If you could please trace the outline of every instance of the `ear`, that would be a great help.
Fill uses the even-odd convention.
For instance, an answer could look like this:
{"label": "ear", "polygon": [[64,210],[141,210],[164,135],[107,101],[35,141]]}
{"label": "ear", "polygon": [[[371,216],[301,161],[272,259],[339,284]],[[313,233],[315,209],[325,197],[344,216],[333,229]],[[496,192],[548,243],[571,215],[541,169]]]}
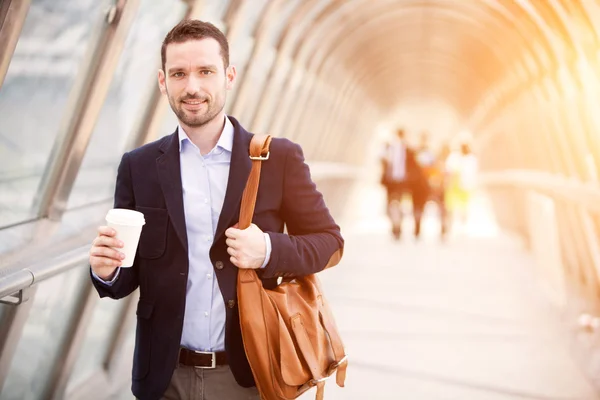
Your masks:
{"label": "ear", "polygon": [[230,65],[227,69],[226,72],[226,88],[227,90],[231,90],[233,88],[237,72],[235,66]]}
{"label": "ear", "polygon": [[166,79],[164,71],[161,69],[159,69],[158,72],[158,82],[159,88],[162,94],[165,95],[167,94],[166,87]]}

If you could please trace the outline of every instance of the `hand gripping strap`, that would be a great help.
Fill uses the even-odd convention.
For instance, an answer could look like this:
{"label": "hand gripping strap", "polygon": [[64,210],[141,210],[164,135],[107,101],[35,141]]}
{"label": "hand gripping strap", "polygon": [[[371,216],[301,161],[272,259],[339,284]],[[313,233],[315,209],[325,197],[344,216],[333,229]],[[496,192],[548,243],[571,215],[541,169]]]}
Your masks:
{"label": "hand gripping strap", "polygon": [[[259,184],[262,161],[269,159],[269,150],[271,139],[270,135],[254,135],[250,144],[250,157],[252,161],[251,171],[245,188],[242,197],[238,229],[245,229],[250,226],[254,212]],[[316,400],[323,400],[324,392],[325,377],[317,375],[317,360],[305,330],[299,318],[293,321],[293,330],[307,362],[313,375],[314,384],[317,388]],[[337,384],[344,387],[347,363],[341,340],[331,325],[329,312],[325,306],[321,310],[326,312],[326,317],[321,316],[321,320],[330,339],[335,359],[342,357],[335,367]],[[238,277],[238,283],[248,283],[257,279],[255,270],[244,270]],[[338,263],[342,252],[338,250],[331,258],[326,268]]]}

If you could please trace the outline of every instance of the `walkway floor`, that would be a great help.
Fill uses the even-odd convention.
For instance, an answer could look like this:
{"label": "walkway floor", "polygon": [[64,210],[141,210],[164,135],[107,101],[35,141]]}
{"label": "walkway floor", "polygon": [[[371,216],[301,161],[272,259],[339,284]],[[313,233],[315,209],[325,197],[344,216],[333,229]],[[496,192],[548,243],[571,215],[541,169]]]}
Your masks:
{"label": "walkway floor", "polygon": [[[516,239],[498,232],[483,200],[474,209],[474,223],[442,244],[437,237],[436,218],[425,219],[424,236],[418,243],[406,235],[399,243],[392,240],[386,219],[372,204],[382,204],[381,192],[375,189],[361,193],[362,200],[356,207],[355,222],[342,224],[346,245],[344,257],[340,265],[320,274],[326,295],[332,307],[349,355],[350,364],[345,388],[338,388],[332,378],[325,387],[325,400],[600,400],[598,395],[576,364],[569,349],[569,338],[557,310],[549,301],[534,275],[533,259]],[[301,400],[314,400],[314,389],[301,396]],[[119,398],[132,398],[128,388]],[[404,228],[411,228],[409,220]]]}
{"label": "walkway floor", "polygon": [[[325,387],[326,400],[344,399],[471,400],[545,399],[560,400],[572,399],[591,400],[599,397],[571,357],[566,332],[555,307],[548,301],[533,274],[533,260],[518,241],[495,231],[492,223],[481,223],[441,244],[434,234],[433,220],[427,221],[424,238],[418,242],[407,236],[399,242],[392,241],[384,217],[372,217],[360,221],[345,231],[346,245],[344,259],[340,265],[320,275],[342,333],[350,360],[346,388],[339,389],[332,378]],[[314,390],[301,397],[305,400],[314,398]]]}

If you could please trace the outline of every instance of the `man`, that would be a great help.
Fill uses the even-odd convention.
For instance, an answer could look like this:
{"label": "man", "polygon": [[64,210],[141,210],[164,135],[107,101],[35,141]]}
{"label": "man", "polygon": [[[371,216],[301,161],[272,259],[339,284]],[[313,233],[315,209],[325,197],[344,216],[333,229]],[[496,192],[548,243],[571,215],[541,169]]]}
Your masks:
{"label": "man", "polygon": [[118,268],[123,255],[110,247],[122,247],[111,228],[101,227],[90,251],[92,281],[101,297],[123,298],[140,287],[132,387],[133,394],[140,399],[260,399],[245,355],[240,331],[236,289],[238,268],[256,268],[266,288],[276,288],[278,276],[299,276],[318,272],[344,247],[340,232],[312,181],[300,147],[285,139],[276,138],[272,140],[269,160],[263,162],[260,184],[252,227],[242,231],[235,227],[239,216],[241,198],[251,167],[248,148],[252,136],[235,119],[223,113],[227,92],[234,86],[236,67],[230,66],[227,38],[212,24],[188,19],[178,24],[167,35],[161,48],[162,68],[157,75],[160,91],[167,96],[180,124],[175,133],[125,154],[119,166],[115,194],[115,207],[133,209],[144,213],[146,224],[143,228],[134,265],[130,268]]}
{"label": "man", "polygon": [[435,164],[434,173],[429,179],[431,191],[432,192],[431,196],[439,207],[441,234],[442,239],[445,239],[448,233],[449,227],[447,202],[446,195],[448,183],[451,176],[447,164],[448,157],[451,153],[451,148],[448,143],[444,143],[439,151]]}
{"label": "man", "polygon": [[422,215],[428,199],[434,201],[439,210],[440,232],[443,240],[447,234],[446,217],[446,211],[444,193],[444,179],[445,169],[443,165],[446,157],[441,153],[438,158],[430,147],[429,136],[428,132],[423,132],[421,136],[421,142],[419,147],[416,152],[417,161],[423,172],[424,178],[424,184],[420,184],[418,196],[420,200],[417,202],[419,207],[419,214]]}
{"label": "man", "polygon": [[383,171],[382,176],[382,184],[385,186],[387,194],[387,211],[392,224],[392,234],[396,241],[400,239],[402,232],[403,211],[401,205],[403,197],[407,194],[411,195],[413,208],[413,215],[415,219],[414,232],[415,237],[418,238],[420,234],[421,216],[425,201],[423,197],[423,187],[427,183],[421,168],[417,162],[414,150],[409,147],[405,138],[405,133],[403,129],[398,129],[396,133],[396,137],[386,144],[382,158]]}

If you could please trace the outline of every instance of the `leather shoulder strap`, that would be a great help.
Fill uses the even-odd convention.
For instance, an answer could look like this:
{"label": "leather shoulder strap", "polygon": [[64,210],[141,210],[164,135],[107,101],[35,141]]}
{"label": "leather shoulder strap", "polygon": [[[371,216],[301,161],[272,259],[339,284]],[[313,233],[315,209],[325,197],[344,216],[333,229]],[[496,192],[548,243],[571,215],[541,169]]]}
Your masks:
{"label": "leather shoulder strap", "polygon": [[250,141],[249,156],[252,161],[251,171],[245,188],[242,197],[239,224],[239,229],[245,229],[250,226],[254,212],[256,202],[256,198],[259,185],[262,161],[268,160],[270,155],[270,149],[271,135],[254,135]]}

